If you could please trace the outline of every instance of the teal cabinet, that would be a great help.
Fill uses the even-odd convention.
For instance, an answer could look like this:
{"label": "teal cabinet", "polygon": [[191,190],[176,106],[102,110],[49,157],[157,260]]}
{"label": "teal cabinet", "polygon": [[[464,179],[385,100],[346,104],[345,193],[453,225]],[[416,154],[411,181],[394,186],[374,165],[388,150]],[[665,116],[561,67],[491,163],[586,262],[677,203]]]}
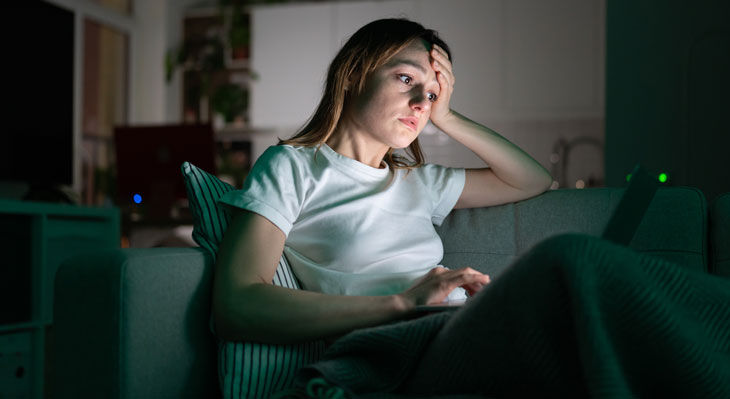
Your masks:
{"label": "teal cabinet", "polygon": [[55,273],[59,266],[70,257],[87,251],[108,248],[120,247],[120,217],[118,208],[93,208],[69,205],[0,200],[0,360],[0,397],[18,397],[39,398],[52,395],[52,387],[46,386],[47,376],[54,371],[46,368],[46,353],[52,353],[50,348],[53,344],[53,301]]}

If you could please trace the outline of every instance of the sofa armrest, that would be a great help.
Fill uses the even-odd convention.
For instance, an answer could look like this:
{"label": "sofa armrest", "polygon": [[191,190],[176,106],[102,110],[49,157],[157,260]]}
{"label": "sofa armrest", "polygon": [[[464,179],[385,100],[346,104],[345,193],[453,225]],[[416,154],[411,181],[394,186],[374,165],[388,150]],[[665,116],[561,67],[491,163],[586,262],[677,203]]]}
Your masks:
{"label": "sofa armrest", "polygon": [[54,317],[53,396],[61,398],[121,398],[208,397],[218,396],[216,369],[215,339],[207,328],[210,309],[212,259],[199,248],[155,248],[98,251],[69,259],[57,271],[55,286]]}

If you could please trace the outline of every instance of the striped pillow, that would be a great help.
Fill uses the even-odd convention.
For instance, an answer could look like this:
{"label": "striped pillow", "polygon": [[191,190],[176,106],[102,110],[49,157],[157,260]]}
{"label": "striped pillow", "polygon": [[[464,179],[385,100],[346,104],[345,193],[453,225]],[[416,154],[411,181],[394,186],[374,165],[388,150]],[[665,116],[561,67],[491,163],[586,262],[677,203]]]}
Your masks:
{"label": "striped pillow", "polygon": [[[273,393],[291,386],[296,372],[303,366],[319,359],[324,349],[324,341],[319,341],[293,345],[275,345],[245,342],[230,342],[219,340],[218,371],[220,387],[224,398],[257,398],[268,397]],[[225,193],[236,189],[232,186],[187,162],[181,166],[194,223],[193,239],[215,259],[219,245],[230,220],[230,215],[224,208],[217,205],[217,200]],[[274,285],[295,289],[300,289],[299,283],[289,267],[286,258],[282,255],[273,280]]]}
{"label": "striped pillow", "polygon": [[189,204],[193,217],[194,226],[192,235],[195,242],[210,253],[215,260],[218,248],[231,217],[224,208],[217,205],[217,201],[223,194],[236,189],[229,184],[185,161],[181,166],[188,198]]}

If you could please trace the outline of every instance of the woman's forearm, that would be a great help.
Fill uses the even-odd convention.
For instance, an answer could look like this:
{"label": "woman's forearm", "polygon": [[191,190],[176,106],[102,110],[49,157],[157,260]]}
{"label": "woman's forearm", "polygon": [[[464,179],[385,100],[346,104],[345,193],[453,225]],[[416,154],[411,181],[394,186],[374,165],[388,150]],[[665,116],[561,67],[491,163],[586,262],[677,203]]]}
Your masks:
{"label": "woman's forearm", "polygon": [[338,336],[358,328],[374,326],[401,318],[409,312],[409,305],[399,295],[381,296],[341,296],[329,295],[303,290],[295,290],[259,282],[231,292],[230,297],[214,306],[214,311],[217,334],[225,340],[246,340],[271,343],[293,343]]}
{"label": "woman's forearm", "polygon": [[542,192],[551,184],[552,178],[547,170],[530,156],[518,147],[494,131],[452,110],[449,115],[441,120],[437,127],[472,151],[487,164],[498,178],[516,189],[527,192]]}

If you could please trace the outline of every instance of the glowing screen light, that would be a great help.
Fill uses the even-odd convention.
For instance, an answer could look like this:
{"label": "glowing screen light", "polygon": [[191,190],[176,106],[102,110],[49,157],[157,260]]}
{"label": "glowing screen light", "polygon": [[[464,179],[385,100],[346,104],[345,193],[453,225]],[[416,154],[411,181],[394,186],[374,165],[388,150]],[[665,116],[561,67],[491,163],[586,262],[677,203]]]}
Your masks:
{"label": "glowing screen light", "polygon": [[666,183],[668,180],[668,175],[665,173],[660,173],[658,176],[658,180],[662,183]]}
{"label": "glowing screen light", "polygon": [[631,180],[632,174],[630,173],[626,175],[626,181],[629,182]]}
{"label": "glowing screen light", "polygon": [[133,201],[138,204],[140,204],[142,201],[142,196],[139,194],[134,194],[133,197]]}

